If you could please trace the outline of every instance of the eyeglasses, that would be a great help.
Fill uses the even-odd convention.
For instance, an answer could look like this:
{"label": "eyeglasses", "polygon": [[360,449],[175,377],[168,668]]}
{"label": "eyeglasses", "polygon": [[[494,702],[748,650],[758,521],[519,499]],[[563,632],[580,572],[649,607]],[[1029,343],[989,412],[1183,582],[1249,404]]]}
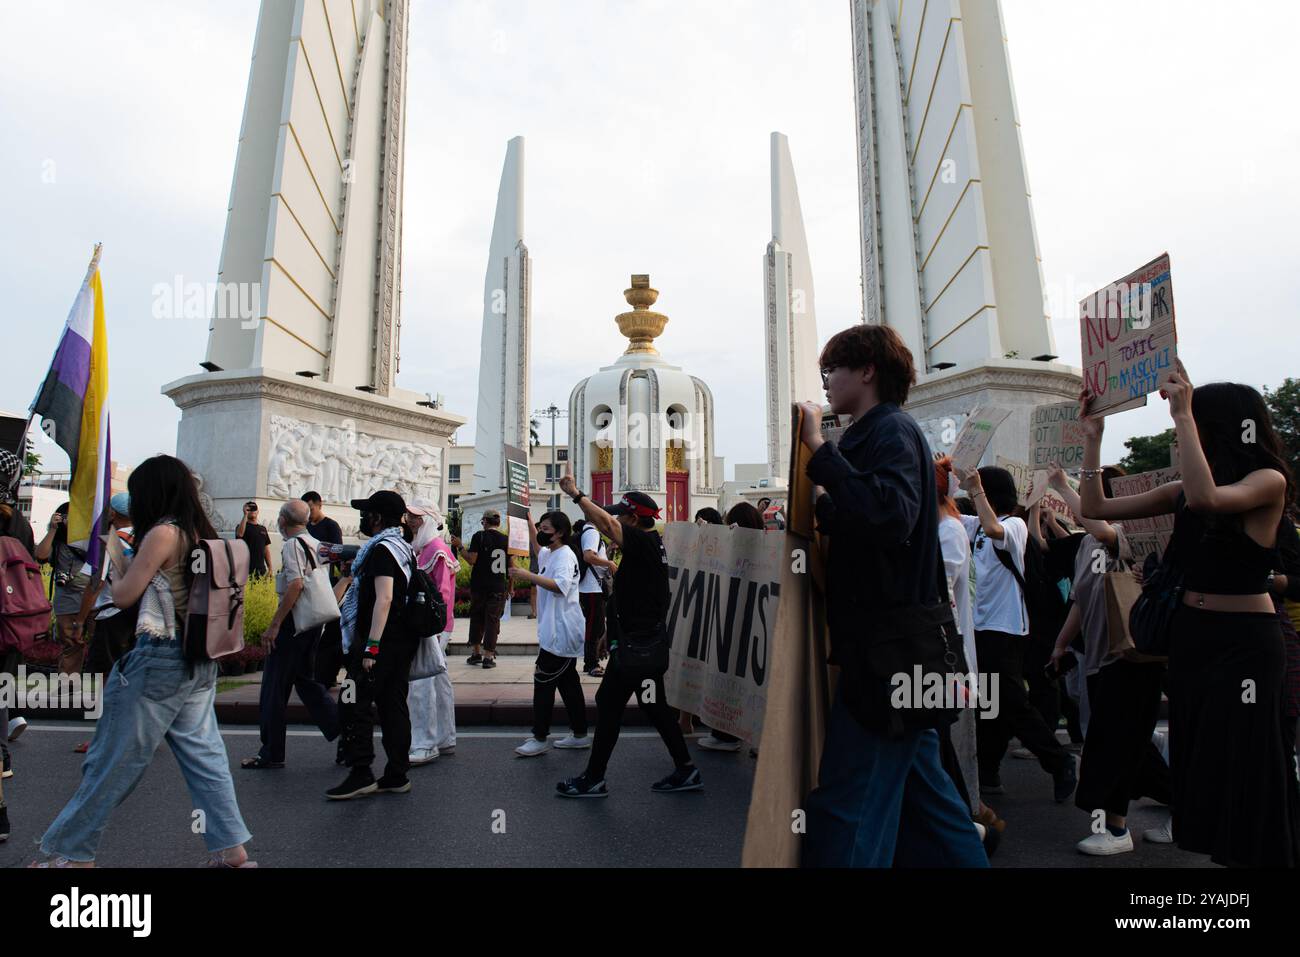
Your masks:
{"label": "eyeglasses", "polygon": [[820,370],[820,374],[822,382],[824,388],[828,387],[828,383],[829,375],[839,367],[831,366],[833,367],[824,368]]}

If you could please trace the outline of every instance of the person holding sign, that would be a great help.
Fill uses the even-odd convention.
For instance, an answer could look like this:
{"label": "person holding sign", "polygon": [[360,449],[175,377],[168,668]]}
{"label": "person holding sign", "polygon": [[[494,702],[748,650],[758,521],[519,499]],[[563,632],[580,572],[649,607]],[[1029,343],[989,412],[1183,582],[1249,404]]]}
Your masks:
{"label": "person holding sign", "polygon": [[1182,478],[1137,495],[1108,499],[1102,487],[1099,464],[1103,419],[1088,413],[1093,394],[1082,392],[1080,419],[1086,442],[1080,496],[1084,518],[1111,520],[1175,513],[1174,532],[1163,559],[1181,571],[1181,597],[1168,628],[1169,746],[1173,799],[1172,840],[1225,866],[1286,867],[1300,866],[1300,836],[1296,825],[1300,794],[1286,748],[1281,719],[1285,661],[1282,631],[1268,592],[1275,562],[1278,530],[1286,502],[1295,500],[1295,485],[1262,395],[1247,384],[1219,383],[1193,388],[1180,361],[1160,382],[1178,437]]}
{"label": "person holding sign", "polygon": [[820,357],[821,374],[832,413],[854,418],[836,446],[822,438],[822,405],[802,402],[801,442],[812,452],[806,473],[818,487],[816,514],[818,528],[830,541],[827,569],[827,608],[832,662],[842,669],[827,728],[817,786],[807,797],[802,863],[808,867],[989,866],[979,833],[940,759],[940,736],[952,719],[937,712],[901,714],[891,703],[889,682],[870,664],[872,643],[893,637],[893,623],[901,613],[932,613],[941,602],[944,570],[939,541],[936,483],[930,447],[917,422],[901,409],[916,378],[912,355],[896,332],[887,326],[858,324],[831,337]]}
{"label": "person holding sign", "polygon": [[549,735],[555,694],[558,690],[568,715],[572,734],[555,743],[554,747],[579,749],[591,747],[587,732],[586,706],[578,672],[578,659],[583,652],[586,625],[579,601],[579,565],[572,538],[571,521],[559,510],[544,514],[539,525],[535,525],[530,513],[527,520],[531,550],[536,557],[537,572],[513,566],[509,569],[510,579],[528,581],[538,590],[538,638],[540,648],[534,672],[533,735],[515,750],[523,757],[537,756],[550,750]]}

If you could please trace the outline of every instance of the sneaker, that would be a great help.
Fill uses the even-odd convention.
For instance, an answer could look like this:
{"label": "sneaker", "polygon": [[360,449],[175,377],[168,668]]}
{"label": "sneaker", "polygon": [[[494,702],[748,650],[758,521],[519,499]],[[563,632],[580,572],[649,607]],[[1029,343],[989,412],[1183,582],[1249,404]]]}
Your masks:
{"label": "sneaker", "polygon": [[484,660],[483,656],[480,654],[471,654],[466,660],[467,665],[481,665]]}
{"label": "sneaker", "polygon": [[456,745],[454,743],[441,745],[437,749],[439,756],[454,756],[456,749]]}
{"label": "sneaker", "polygon": [[591,747],[591,739],[590,735],[584,735],[580,737],[571,734],[553,743],[553,747],[559,749],[587,749]]}
{"label": "sneaker", "polygon": [[1143,832],[1143,839],[1148,842],[1159,844],[1170,844],[1174,843],[1174,837],[1172,831],[1172,817],[1168,816],[1162,825],[1156,828],[1148,829]]}
{"label": "sneaker", "polygon": [[584,773],[580,775],[557,783],[556,790],[559,796],[574,798],[606,798],[609,793],[604,779],[593,781]]}
{"label": "sneaker", "polygon": [[440,756],[440,750],[436,748],[431,749],[420,749],[412,750],[408,755],[408,760],[411,766],[419,766],[430,763]]}
{"label": "sneaker", "polygon": [[724,752],[739,752],[742,747],[742,742],[738,741],[728,741],[720,739],[711,734],[698,740],[699,747],[709,750]]}
{"label": "sneaker", "polygon": [[378,786],[370,769],[366,768],[353,768],[343,783],[325,792],[327,798],[333,800],[345,800],[360,797],[374,793]]}
{"label": "sneaker", "polygon": [[1094,834],[1076,843],[1076,850],[1084,854],[1094,856],[1110,856],[1133,851],[1134,847],[1131,831],[1127,829],[1119,836],[1114,835],[1108,827],[1103,832]]}
{"label": "sneaker", "polygon": [[1078,782],[1075,757],[1069,756],[1067,766],[1059,773],[1054,775],[1054,800],[1059,804],[1069,799],[1074,792]]}
{"label": "sneaker", "polygon": [[27,722],[25,718],[21,717],[16,717],[8,722],[7,733],[8,741],[13,742],[17,740],[27,728]]}
{"label": "sneaker", "polygon": [[3,752],[2,770],[0,770],[0,778],[8,779],[13,777],[13,772],[11,766],[11,759],[7,747]]}
{"label": "sneaker", "polygon": [[981,843],[985,841],[988,833],[986,827],[982,824],[978,822],[973,822]]}
{"label": "sneaker", "polygon": [[539,741],[534,737],[530,737],[521,745],[515,749],[516,753],[525,757],[537,756],[550,750],[551,748],[549,741]]}
{"label": "sneaker", "polygon": [[10,835],[10,824],[7,812],[7,805],[0,804],[0,843],[7,841]]}
{"label": "sneaker", "polygon": [[1019,759],[1032,759],[1036,756],[1027,748],[1023,747],[1017,747],[1009,752],[1011,757]]}
{"label": "sneaker", "polygon": [[481,665],[483,669],[497,668],[497,662],[495,656],[490,658],[484,658]]}
{"label": "sneaker", "polygon": [[701,775],[697,768],[691,766],[677,769],[670,775],[652,785],[651,790],[660,793],[669,793],[683,791],[702,790],[703,786]]}
{"label": "sneaker", "polygon": [[998,795],[1007,793],[1000,779],[1000,775],[995,775],[986,781],[982,777],[979,782],[980,793],[985,794]]}
{"label": "sneaker", "polygon": [[375,785],[375,789],[376,793],[394,793],[398,794],[410,792],[412,788],[411,783],[408,778],[404,776],[400,778],[392,778],[385,775],[378,780]]}

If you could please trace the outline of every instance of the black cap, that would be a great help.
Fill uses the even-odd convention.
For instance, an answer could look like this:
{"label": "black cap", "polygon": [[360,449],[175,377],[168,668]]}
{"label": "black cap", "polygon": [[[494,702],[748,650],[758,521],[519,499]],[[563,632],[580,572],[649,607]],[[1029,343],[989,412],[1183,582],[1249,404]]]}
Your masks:
{"label": "black cap", "polygon": [[350,502],[351,507],[359,511],[375,513],[388,520],[400,520],[406,511],[406,505],[402,497],[396,492],[389,490],[381,490],[374,493],[367,499],[357,499]]}
{"label": "black cap", "polygon": [[615,516],[626,514],[633,514],[639,517],[647,517],[656,518],[660,517],[660,509],[649,495],[638,491],[631,491],[623,494],[620,501],[605,508],[608,513]]}

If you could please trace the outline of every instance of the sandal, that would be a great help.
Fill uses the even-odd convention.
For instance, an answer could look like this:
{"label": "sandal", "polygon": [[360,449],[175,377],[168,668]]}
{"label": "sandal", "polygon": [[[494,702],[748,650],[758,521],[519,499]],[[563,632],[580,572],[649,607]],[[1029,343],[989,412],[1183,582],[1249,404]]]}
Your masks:
{"label": "sandal", "polygon": [[586,672],[587,675],[593,677],[602,677],[605,673],[604,669],[599,665],[596,665]]}
{"label": "sandal", "polygon": [[209,857],[203,866],[208,868],[225,869],[243,869],[258,868],[257,862],[247,858],[242,864],[238,865],[231,864],[223,857],[219,853],[208,856]]}
{"label": "sandal", "polygon": [[73,748],[75,754],[86,754],[90,745],[90,741],[84,741]]}
{"label": "sandal", "polygon": [[242,769],[281,769],[285,767],[284,762],[277,762],[267,761],[259,755],[254,757],[243,759],[240,765]]}

